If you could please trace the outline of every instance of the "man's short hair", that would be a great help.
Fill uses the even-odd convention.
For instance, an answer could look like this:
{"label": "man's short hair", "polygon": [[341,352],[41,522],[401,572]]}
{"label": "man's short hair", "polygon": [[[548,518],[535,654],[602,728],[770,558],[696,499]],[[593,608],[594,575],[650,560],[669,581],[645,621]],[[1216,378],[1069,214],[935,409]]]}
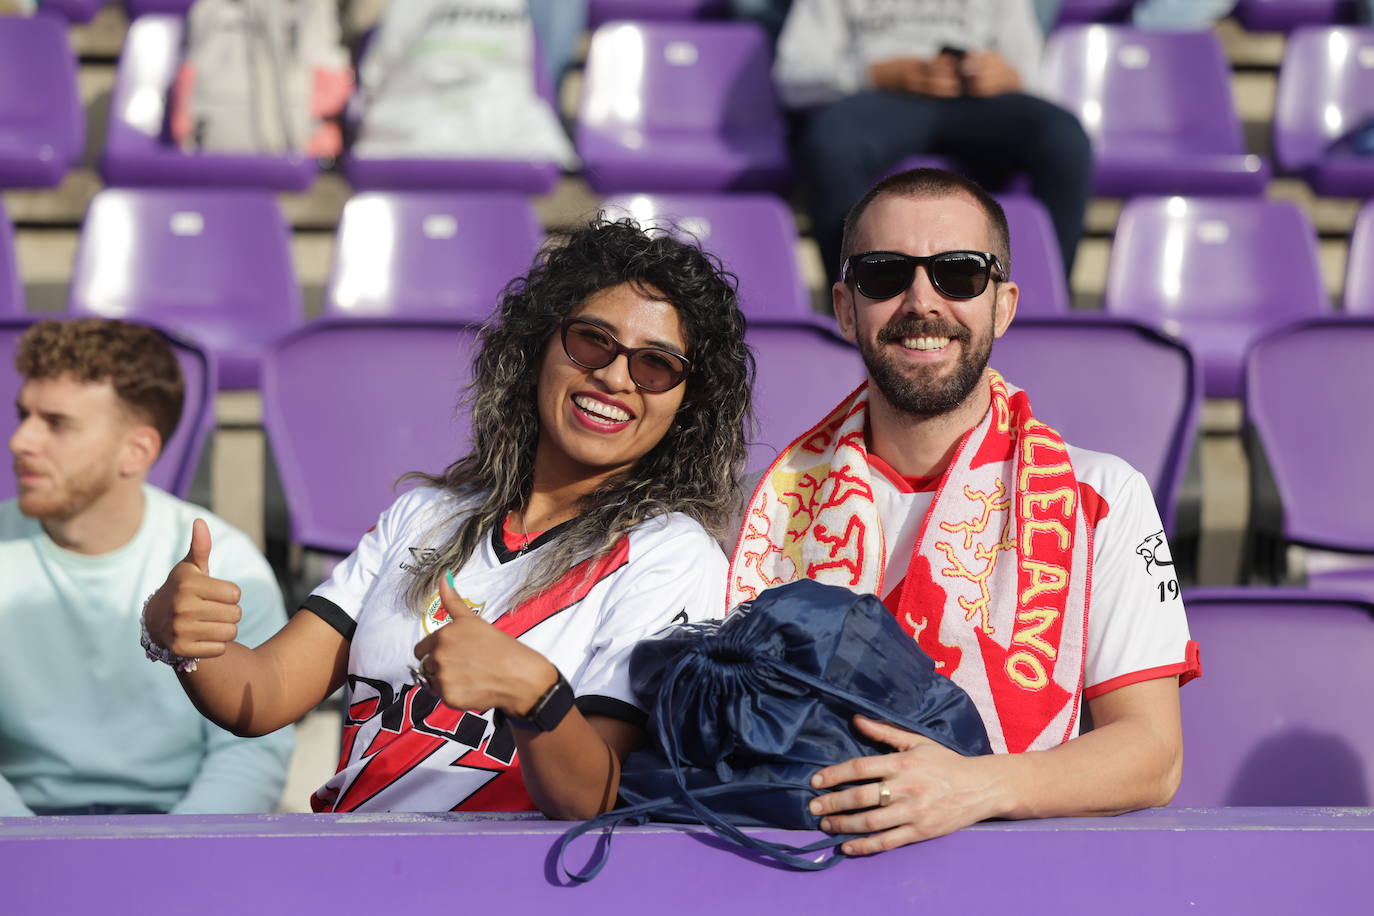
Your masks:
{"label": "man's short hair", "polygon": [[69,375],[79,381],[89,383],[109,382],[117,395],[138,420],[146,422],[157,430],[165,447],[179,423],[184,401],[184,381],[178,360],[164,336],[151,328],[116,320],[87,318],[68,320],[44,320],[33,325],[20,337],[14,365],[24,379],[46,379]]}
{"label": "man's short hair", "polygon": [[986,214],[993,250],[1000,260],[1008,277],[1011,271],[1011,256],[1009,230],[1005,213],[1001,205],[976,182],[956,173],[933,168],[917,168],[893,174],[879,181],[849,211],[844,224],[842,240],[840,270],[853,251],[859,223],[869,205],[880,196],[889,196],[925,199],[964,195],[972,199]]}

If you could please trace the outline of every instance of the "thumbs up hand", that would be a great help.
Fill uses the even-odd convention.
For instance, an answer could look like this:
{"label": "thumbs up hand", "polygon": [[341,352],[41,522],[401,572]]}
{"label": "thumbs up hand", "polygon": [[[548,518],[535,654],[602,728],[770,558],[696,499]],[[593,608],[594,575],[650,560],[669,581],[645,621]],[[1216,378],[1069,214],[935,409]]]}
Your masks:
{"label": "thumbs up hand", "polygon": [[238,604],[242,592],[235,583],[210,576],[211,535],[204,519],[196,519],[193,523],[190,546],[184,559],[174,566],[165,582],[148,603],[145,613],[145,621],[151,640],[176,655],[191,658],[213,658],[224,654],[227,644],[236,639],[238,622],[242,615]]}
{"label": "thumbs up hand", "polygon": [[439,580],[440,600],[449,615],[449,622],[419,641],[413,651],[418,663],[415,669],[417,681],[453,708],[481,710],[496,708],[513,715],[524,715],[558,678],[558,672],[543,655],[472,613],[471,606],[455,591],[449,574]]}

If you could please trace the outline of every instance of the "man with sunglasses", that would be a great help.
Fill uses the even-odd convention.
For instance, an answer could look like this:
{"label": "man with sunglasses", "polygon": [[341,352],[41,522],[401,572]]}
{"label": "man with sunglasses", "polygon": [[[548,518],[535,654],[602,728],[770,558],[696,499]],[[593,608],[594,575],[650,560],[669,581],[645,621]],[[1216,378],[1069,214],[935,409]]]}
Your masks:
{"label": "man with sunglasses", "polygon": [[1015,317],[1020,288],[1013,282],[1007,223],[999,205],[973,182],[951,173],[921,168],[886,178],[858,202],[846,221],[841,279],[831,289],[840,330],[861,350],[869,379],[780,454],[753,486],[730,569],[731,605],[800,576],[877,594],[934,664],[975,699],[995,754],[968,759],[924,736],[856,716],[856,729],[895,751],[822,768],[813,784],[824,791],[811,805],[827,832],[868,834],[843,845],[848,854],[869,853],[940,835],[983,819],[1108,814],[1168,803],[1177,787],[1181,762],[1178,685],[1201,672],[1195,643],[1191,644],[1157,510],[1144,477],[1116,456],[1074,448],[1034,415],[1032,398],[987,365],[994,344]]}

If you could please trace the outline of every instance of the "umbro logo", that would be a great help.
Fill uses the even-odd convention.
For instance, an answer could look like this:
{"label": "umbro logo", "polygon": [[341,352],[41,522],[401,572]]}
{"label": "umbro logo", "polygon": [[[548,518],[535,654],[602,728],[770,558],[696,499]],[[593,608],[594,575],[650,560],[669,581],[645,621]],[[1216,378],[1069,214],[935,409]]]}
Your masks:
{"label": "umbro logo", "polygon": [[416,568],[423,568],[436,562],[439,556],[438,548],[426,548],[408,547],[407,549],[415,563],[400,562],[399,568],[403,570],[410,570]]}

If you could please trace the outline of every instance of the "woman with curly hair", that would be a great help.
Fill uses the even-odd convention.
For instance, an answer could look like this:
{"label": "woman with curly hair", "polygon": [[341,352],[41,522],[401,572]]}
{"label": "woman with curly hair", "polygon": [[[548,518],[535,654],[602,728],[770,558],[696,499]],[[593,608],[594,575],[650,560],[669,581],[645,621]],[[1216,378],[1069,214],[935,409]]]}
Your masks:
{"label": "woman with curly hair", "polygon": [[743,460],[753,369],[732,278],[702,249],[625,221],[598,219],[540,255],[530,272],[505,288],[497,317],[483,329],[470,394],[473,450],[438,475],[413,474],[424,485],[401,496],[278,634],[254,650],[235,642],[238,588],[209,574],[209,532],[197,521],[188,554],[146,606],[149,655],[176,665],[187,693],[206,717],[239,735],[265,734],[295,721],[343,684],[347,714],[339,771],[311,797],[315,811],[541,810],[550,817],[583,818],[610,808],[616,800],[620,760],[643,740],[643,716],[629,687],[626,664],[633,643],[672,622],[718,616],[724,611],[726,561],[716,542],[738,500],[735,480]]}

